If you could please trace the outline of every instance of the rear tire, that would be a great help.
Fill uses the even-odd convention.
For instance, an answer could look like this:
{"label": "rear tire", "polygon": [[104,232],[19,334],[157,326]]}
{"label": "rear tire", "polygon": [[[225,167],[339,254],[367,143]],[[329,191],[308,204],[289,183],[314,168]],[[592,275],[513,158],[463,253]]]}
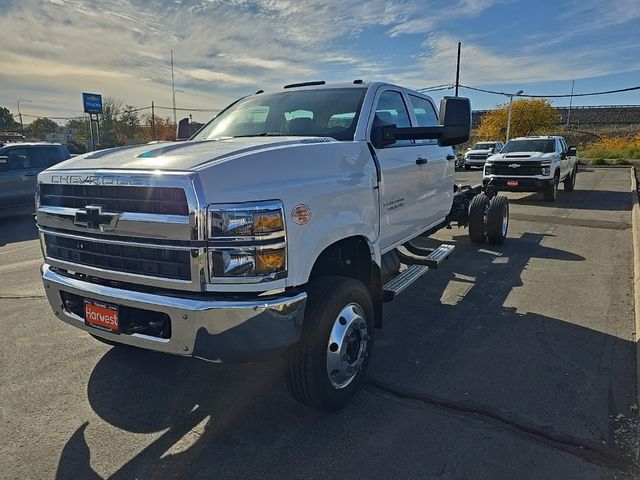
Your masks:
{"label": "rear tire", "polygon": [[503,244],[507,235],[509,219],[509,207],[507,198],[503,196],[495,196],[490,200],[487,215],[487,223],[486,228],[488,241],[492,244]]}
{"label": "rear tire", "polygon": [[554,202],[557,200],[558,194],[559,181],[559,177],[557,174],[554,178],[554,182],[553,186],[543,191],[543,198],[545,202]]}
{"label": "rear tire", "polygon": [[564,187],[564,191],[569,192],[575,191],[574,190],[576,181],[577,169],[577,165],[572,171],[570,175],[565,179],[563,183]]}
{"label": "rear tire", "polygon": [[301,337],[298,343],[291,348],[286,358],[287,382],[290,393],[300,403],[329,412],[337,411],[347,404],[356,392],[365,376],[371,351],[374,326],[373,321],[373,303],[367,287],[361,282],[350,278],[335,276],[326,276],[318,279],[310,285]]}
{"label": "rear tire", "polygon": [[488,197],[483,192],[472,199],[469,210],[469,237],[472,243],[485,243],[487,237],[486,222],[488,209],[490,201]]}

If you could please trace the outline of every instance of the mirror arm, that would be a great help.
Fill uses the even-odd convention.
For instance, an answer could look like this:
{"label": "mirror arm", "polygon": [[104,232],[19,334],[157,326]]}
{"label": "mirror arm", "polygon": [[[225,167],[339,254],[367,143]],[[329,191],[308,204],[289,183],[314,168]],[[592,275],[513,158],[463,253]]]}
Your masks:
{"label": "mirror arm", "polygon": [[382,138],[384,142],[389,142],[391,143],[398,140],[438,139],[444,134],[444,126],[440,125],[436,126],[422,127],[409,127],[399,128],[394,125],[391,125],[382,127]]}

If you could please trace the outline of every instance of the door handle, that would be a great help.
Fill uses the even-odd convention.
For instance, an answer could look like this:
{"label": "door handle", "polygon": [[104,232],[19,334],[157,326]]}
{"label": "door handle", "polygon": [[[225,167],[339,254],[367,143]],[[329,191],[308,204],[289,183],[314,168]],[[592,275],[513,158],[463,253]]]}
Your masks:
{"label": "door handle", "polygon": [[32,177],[37,175],[37,173],[35,172],[26,172],[28,173],[22,174],[26,177]]}
{"label": "door handle", "polygon": [[451,160],[455,160],[456,156],[451,154],[448,154],[446,157],[446,159],[450,161]]}
{"label": "door handle", "polygon": [[427,164],[428,163],[428,159],[423,157],[418,157],[416,160],[416,164],[419,165]]}

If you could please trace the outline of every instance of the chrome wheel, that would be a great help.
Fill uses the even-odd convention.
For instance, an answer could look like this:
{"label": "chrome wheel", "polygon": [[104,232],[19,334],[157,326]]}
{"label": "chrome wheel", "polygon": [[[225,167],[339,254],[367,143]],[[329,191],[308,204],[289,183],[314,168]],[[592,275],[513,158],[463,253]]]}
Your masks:
{"label": "chrome wheel", "polygon": [[508,228],[509,216],[509,212],[508,208],[505,208],[504,211],[501,221],[501,232],[503,237],[506,237]]}
{"label": "chrome wheel", "polygon": [[347,387],[353,380],[362,368],[367,356],[367,349],[370,338],[364,310],[359,304],[351,303],[342,309],[335,320],[331,332],[327,347],[327,359],[326,366],[329,379],[334,388],[339,389]]}

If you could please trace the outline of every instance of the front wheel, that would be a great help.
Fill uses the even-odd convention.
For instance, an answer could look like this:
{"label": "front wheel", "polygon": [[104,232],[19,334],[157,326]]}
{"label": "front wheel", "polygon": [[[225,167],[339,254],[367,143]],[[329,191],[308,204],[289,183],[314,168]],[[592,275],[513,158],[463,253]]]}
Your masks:
{"label": "front wheel", "polygon": [[577,166],[575,166],[569,175],[564,181],[563,183],[564,187],[564,191],[569,192],[570,192],[574,191],[576,180],[577,170]]}
{"label": "front wheel", "polygon": [[554,202],[558,199],[559,176],[556,175],[554,178],[554,182],[552,186],[547,189],[543,191],[543,198],[545,202]]}
{"label": "front wheel", "polygon": [[310,285],[301,338],[290,350],[286,360],[288,388],[293,397],[301,403],[326,411],[337,411],[345,405],[356,392],[366,373],[372,346],[373,326],[373,304],[370,293],[363,283],[350,278],[334,276],[320,277]]}

